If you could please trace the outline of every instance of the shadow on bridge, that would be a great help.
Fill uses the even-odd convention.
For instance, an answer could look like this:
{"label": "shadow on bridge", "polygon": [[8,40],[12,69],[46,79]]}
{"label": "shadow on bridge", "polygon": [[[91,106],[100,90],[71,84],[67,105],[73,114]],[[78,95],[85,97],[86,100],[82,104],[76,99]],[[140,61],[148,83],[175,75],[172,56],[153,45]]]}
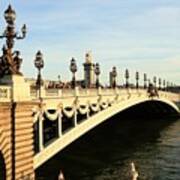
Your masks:
{"label": "shadow on bridge", "polygon": [[159,101],[149,100],[151,101],[146,101],[128,108],[123,111],[119,113],[121,117],[127,118],[131,118],[133,117],[135,119],[139,118],[143,119],[161,118],[178,117],[179,115],[179,113],[171,106],[163,102]]}
{"label": "shadow on bridge", "polygon": [[2,154],[0,151],[0,180],[6,180],[6,168],[4,159]]}

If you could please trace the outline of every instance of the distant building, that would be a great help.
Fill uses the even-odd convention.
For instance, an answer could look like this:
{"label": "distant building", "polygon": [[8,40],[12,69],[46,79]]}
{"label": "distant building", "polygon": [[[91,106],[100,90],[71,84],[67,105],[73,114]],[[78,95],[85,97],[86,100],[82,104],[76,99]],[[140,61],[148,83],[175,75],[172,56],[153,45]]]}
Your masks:
{"label": "distant building", "polygon": [[91,52],[87,52],[89,53],[86,53],[85,59],[85,63],[83,64],[84,66],[84,83],[85,87],[89,88],[93,86],[94,86],[95,82],[94,68],[95,66],[92,59],[92,55]]}

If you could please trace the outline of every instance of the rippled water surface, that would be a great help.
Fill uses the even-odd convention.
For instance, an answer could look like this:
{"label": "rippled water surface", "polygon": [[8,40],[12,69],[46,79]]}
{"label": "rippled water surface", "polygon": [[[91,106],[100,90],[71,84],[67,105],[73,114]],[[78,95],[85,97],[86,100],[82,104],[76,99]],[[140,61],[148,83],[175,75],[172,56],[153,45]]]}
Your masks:
{"label": "rippled water surface", "polygon": [[71,145],[53,158],[40,168],[37,170],[37,179],[48,180],[56,180],[60,169],[62,169],[67,180],[124,180],[129,179],[130,162],[134,161],[138,171],[140,180],[180,180],[180,119],[173,120],[171,119],[156,119],[148,120],[144,119],[140,120],[114,118],[105,123],[87,134]]}

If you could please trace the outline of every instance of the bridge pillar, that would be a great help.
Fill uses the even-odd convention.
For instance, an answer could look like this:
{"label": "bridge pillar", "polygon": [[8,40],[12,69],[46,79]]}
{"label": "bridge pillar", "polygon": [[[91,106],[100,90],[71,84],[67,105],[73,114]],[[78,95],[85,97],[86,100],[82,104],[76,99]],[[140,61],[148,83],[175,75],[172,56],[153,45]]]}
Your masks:
{"label": "bridge pillar", "polygon": [[34,140],[33,131],[33,123],[32,110],[36,103],[28,102],[17,102],[19,103],[14,103],[13,108],[15,109],[13,110],[14,116],[12,113],[12,126],[15,126],[11,129],[13,130],[12,134],[14,134],[14,138],[12,135],[12,143],[14,143],[14,145],[12,145],[12,151],[15,151],[11,154],[15,157],[13,157],[12,166],[14,169],[14,176],[13,174],[15,180],[18,179],[22,178],[27,179],[29,178],[34,179],[33,156],[34,158],[34,143],[33,138]]}
{"label": "bridge pillar", "polygon": [[73,124],[75,128],[77,125],[77,109],[75,109],[75,111],[73,119]]}
{"label": "bridge pillar", "polygon": [[[11,104],[7,102],[8,103],[2,103],[1,101],[0,106],[0,152],[1,150],[0,155],[1,153],[4,159],[5,166],[6,172],[0,172],[0,174],[6,174],[6,180],[11,180],[12,178],[12,133],[11,128],[12,130],[11,121]],[[1,168],[1,170],[5,170],[3,169]]]}
{"label": "bridge pillar", "polygon": [[58,116],[58,137],[61,137],[62,135],[62,114],[61,109]]}
{"label": "bridge pillar", "polygon": [[87,114],[86,118],[89,119],[90,115],[89,103],[88,106]]}
{"label": "bridge pillar", "polygon": [[39,131],[39,149],[40,153],[44,148],[43,137],[44,132],[43,134],[43,118],[41,114],[38,121],[39,123],[39,128],[38,133]]}
{"label": "bridge pillar", "polygon": [[33,135],[33,125],[32,110],[35,105],[35,103],[29,102],[12,102],[2,103],[1,101],[0,106],[0,150],[4,157],[6,166],[6,179],[8,180],[31,179],[29,178],[34,179],[33,156],[34,158]]}

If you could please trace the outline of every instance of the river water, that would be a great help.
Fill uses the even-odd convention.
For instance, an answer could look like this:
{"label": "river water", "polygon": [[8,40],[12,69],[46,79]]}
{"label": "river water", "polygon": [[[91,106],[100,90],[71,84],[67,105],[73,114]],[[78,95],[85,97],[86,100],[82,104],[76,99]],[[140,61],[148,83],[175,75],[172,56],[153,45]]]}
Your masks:
{"label": "river water", "polygon": [[180,180],[180,119],[167,119],[163,118],[151,119],[124,119],[120,117],[114,117],[88,133],[73,143],[37,170],[36,175],[38,180],[56,180],[60,169],[63,170],[66,180],[129,180],[130,164],[133,160],[139,173],[139,180]]}

